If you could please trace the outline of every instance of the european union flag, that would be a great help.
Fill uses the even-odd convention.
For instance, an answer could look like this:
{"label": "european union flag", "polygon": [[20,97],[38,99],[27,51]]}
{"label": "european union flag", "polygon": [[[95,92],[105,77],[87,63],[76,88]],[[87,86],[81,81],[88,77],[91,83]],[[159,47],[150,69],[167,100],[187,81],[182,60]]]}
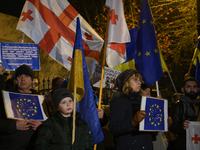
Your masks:
{"label": "european union flag", "polygon": [[168,116],[168,112],[167,111],[168,105],[167,100],[160,99],[151,97],[142,96],[141,110],[144,110],[146,113],[146,117],[140,123],[140,130],[149,131],[167,131],[168,129],[167,120]]}
{"label": "european union flag", "polygon": [[147,98],[146,105],[146,109],[145,107],[146,112],[147,116],[146,114],[145,123],[144,130],[163,130],[165,129],[164,118],[164,101],[159,101],[161,100]]}
{"label": "european union flag", "polygon": [[12,108],[14,115],[15,118],[19,118],[23,119],[28,118],[28,120],[31,119],[44,120],[42,113],[41,108],[38,97],[37,95],[22,95],[13,93],[9,93],[10,95],[10,97]]}
{"label": "european union flag", "polygon": [[135,57],[135,66],[143,78],[143,80],[147,86],[150,86],[157,81],[163,77],[163,73],[159,51],[159,50],[156,37],[155,32],[154,24],[148,0],[142,0],[142,5],[140,17],[138,31],[136,46]]}
{"label": "european union flag", "polygon": [[47,117],[44,112],[42,105],[44,98],[44,96],[43,95],[27,94],[17,93],[5,91],[3,91],[3,96],[5,108],[7,118],[16,119],[23,119],[27,118],[28,120],[32,119],[39,120],[46,120],[47,118]]}

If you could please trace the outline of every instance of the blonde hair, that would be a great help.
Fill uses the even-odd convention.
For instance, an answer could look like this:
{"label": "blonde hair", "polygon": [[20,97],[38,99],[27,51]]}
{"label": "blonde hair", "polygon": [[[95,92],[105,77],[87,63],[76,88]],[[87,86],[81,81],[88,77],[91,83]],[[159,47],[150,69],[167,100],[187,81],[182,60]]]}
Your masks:
{"label": "blonde hair", "polygon": [[[124,85],[122,89],[122,92],[127,95],[131,92],[134,92],[132,88],[129,86],[130,81],[132,78],[137,79],[139,77],[141,81],[142,77],[139,73],[137,73],[135,74],[133,74]],[[135,75],[135,77],[133,76]]]}

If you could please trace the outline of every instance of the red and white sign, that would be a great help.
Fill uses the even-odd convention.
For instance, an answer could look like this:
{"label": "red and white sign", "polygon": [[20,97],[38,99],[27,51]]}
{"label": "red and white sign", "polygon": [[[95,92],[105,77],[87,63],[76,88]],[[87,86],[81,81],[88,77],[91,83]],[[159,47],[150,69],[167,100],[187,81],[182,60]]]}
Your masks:
{"label": "red and white sign", "polygon": [[106,0],[106,7],[108,7],[110,11],[109,22],[108,34],[107,41],[106,60],[107,63],[110,68],[117,66],[122,63],[126,60],[126,43],[131,41],[129,32],[124,15],[123,3],[122,0]]}
{"label": "red and white sign", "polygon": [[200,122],[191,121],[190,120],[189,127],[186,131],[186,146],[187,150],[200,150]]}
{"label": "red and white sign", "polygon": [[24,6],[17,26],[17,30],[19,30],[23,32],[29,37],[36,43],[38,43],[39,47],[41,48],[54,59],[60,63],[61,65],[70,70],[71,66],[72,56],[75,38],[76,36],[76,18],[78,17],[80,18],[81,28],[83,43],[84,51],[86,59],[88,58],[91,62],[97,64],[104,41],[84,19],[73,7],[67,0],[27,0]]}

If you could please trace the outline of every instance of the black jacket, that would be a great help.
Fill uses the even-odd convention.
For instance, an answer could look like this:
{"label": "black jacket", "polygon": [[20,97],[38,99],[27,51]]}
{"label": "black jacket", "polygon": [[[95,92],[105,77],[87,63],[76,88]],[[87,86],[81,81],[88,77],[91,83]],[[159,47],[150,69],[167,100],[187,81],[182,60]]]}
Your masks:
{"label": "black jacket", "polygon": [[35,146],[36,150],[93,150],[93,148],[92,135],[86,122],[80,118],[80,115],[77,111],[76,116],[75,137],[75,141],[72,147],[72,127],[73,119],[72,117],[68,117],[66,118],[61,115],[60,112],[56,112],[54,115],[45,121],[39,130],[38,137]]}
{"label": "black jacket", "polygon": [[[5,112],[3,100],[2,95],[1,93],[0,100],[0,142],[1,140],[0,149],[3,150],[24,150],[28,149],[30,150],[30,148],[28,148],[29,144],[31,144],[32,141],[33,143],[33,140],[30,140],[32,137],[34,132],[30,126],[30,128],[29,130],[23,131],[18,131],[16,128],[16,121],[12,119],[7,119]],[[0,75],[0,78],[1,90],[4,90],[4,85],[3,85],[5,82],[2,75]],[[8,91],[15,92],[19,93],[19,92],[16,87],[12,87],[12,89],[8,89]],[[34,94],[38,93],[34,90],[32,90],[32,93]],[[29,142],[30,141],[31,141],[30,143]]]}
{"label": "black jacket", "polygon": [[186,148],[186,130],[183,129],[183,122],[186,120],[193,121],[197,121],[197,116],[195,113],[193,106],[193,104],[198,105],[196,106],[200,107],[200,100],[198,99],[192,100],[188,97],[184,95],[182,95],[177,103],[174,104],[172,108],[171,116],[173,123],[170,128],[171,132],[178,135],[176,142],[176,150],[185,150]]}
{"label": "black jacket", "polygon": [[139,125],[135,128],[132,124],[132,118],[135,113],[140,110],[140,104],[141,98],[139,94],[140,93],[132,93],[128,95],[123,94],[119,96],[114,98],[111,102],[110,111],[110,124],[109,126],[110,130],[114,137],[114,141],[116,146],[116,150],[141,150],[145,149],[148,150],[152,150],[153,148],[151,134],[146,132],[142,132],[138,130]]}

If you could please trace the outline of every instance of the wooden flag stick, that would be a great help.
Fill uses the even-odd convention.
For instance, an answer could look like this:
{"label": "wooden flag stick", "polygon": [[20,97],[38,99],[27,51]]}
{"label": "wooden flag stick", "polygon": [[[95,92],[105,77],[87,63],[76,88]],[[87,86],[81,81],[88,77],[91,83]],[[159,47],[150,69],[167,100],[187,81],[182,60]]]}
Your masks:
{"label": "wooden flag stick", "polygon": [[73,115],[73,124],[72,137],[72,146],[75,140],[75,127],[76,113],[76,85],[74,88],[74,102]]}
{"label": "wooden flag stick", "polygon": [[103,63],[102,67],[101,78],[100,87],[99,98],[98,105],[98,109],[101,108],[102,93],[103,86],[104,72],[105,63],[106,55],[107,41],[108,32],[109,20],[109,15],[110,15],[108,11],[107,20],[107,24],[106,35],[104,49],[103,61],[102,65]]}
{"label": "wooden flag stick", "polygon": [[[109,15],[110,15],[108,11],[107,20],[107,24],[106,35],[104,49],[103,61],[102,65],[103,63],[102,68],[101,76],[100,89],[99,94],[98,109],[102,108],[101,107],[102,93],[103,87],[103,83],[104,73],[105,61],[106,55],[107,41],[108,32],[109,20]],[[97,146],[95,143],[94,148],[94,150],[96,150]]]}
{"label": "wooden flag stick", "polygon": [[195,58],[197,50],[197,48],[195,48],[195,49],[192,60],[190,64],[190,67],[187,74],[189,77],[191,69],[193,64],[193,62]]}
{"label": "wooden flag stick", "polygon": [[[197,52],[197,48],[195,48],[195,49],[192,60],[191,61],[190,66],[188,72],[189,73],[186,73],[185,77],[188,76],[190,76],[190,73],[192,66],[193,63]],[[200,37],[199,35],[198,40]]]}

